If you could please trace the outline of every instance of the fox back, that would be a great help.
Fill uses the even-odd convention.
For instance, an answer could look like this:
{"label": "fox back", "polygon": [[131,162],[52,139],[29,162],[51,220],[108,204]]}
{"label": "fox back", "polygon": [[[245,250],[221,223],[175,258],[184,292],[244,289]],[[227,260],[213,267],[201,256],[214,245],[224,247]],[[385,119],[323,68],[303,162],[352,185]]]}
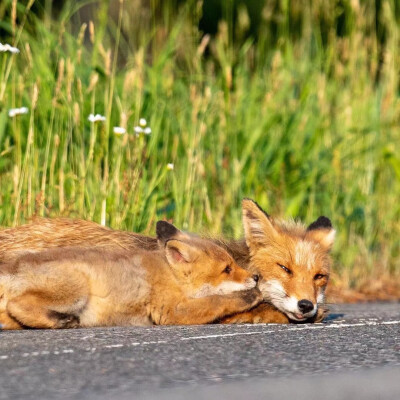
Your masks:
{"label": "fox back", "polygon": [[36,252],[52,248],[65,247],[81,246],[94,247],[103,247],[111,249],[118,249],[135,250],[139,249],[150,250],[158,250],[157,239],[125,231],[114,230],[110,228],[102,226],[96,223],[79,219],[59,218],[35,218],[31,223],[13,228],[8,228],[0,230],[0,262],[3,263],[12,260],[18,255],[25,252]]}

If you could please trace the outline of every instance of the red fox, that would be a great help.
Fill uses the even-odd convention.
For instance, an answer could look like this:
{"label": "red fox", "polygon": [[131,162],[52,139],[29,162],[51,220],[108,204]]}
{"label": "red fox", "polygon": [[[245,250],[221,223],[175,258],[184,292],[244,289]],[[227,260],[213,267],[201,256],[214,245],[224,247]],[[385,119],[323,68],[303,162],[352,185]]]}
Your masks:
{"label": "red fox", "polygon": [[250,309],[262,301],[262,296],[256,285],[259,277],[238,266],[226,251],[209,241],[184,234],[168,222],[158,221],[157,226],[157,236],[161,250],[153,251],[71,247],[46,250],[38,253],[27,253],[0,267],[0,322],[3,329],[40,328],[62,328],[128,325],[144,325],[199,324],[210,323],[225,316]]}
{"label": "red fox", "polygon": [[[275,220],[266,213],[252,200],[244,199],[242,204],[245,239],[227,241],[214,238],[215,243],[226,249],[240,266],[260,276],[259,286],[266,302],[250,311],[226,318],[221,322],[245,322],[286,323],[292,321],[318,322],[325,316],[324,295],[329,276],[331,261],[329,252],[334,242],[335,232],[329,219],[321,216],[307,228],[300,223]],[[157,239],[129,232],[110,229],[88,221],[58,218],[54,219],[39,219],[30,224],[0,231],[0,262],[11,260],[19,253],[27,251],[41,251],[46,248],[72,246],[93,246],[111,249],[123,249],[134,250],[139,248],[154,251],[157,247]]]}
{"label": "red fox", "polygon": [[250,311],[227,318],[223,321],[227,323],[240,322],[287,322],[285,318],[294,321],[321,321],[325,315],[325,291],[329,278],[331,264],[330,251],[334,242],[335,232],[329,219],[322,216],[306,228],[302,224],[292,221],[279,221],[272,218],[266,213],[253,200],[245,199],[242,204],[245,235],[245,240],[225,243],[221,241],[217,242],[227,249],[239,264],[252,272],[260,275],[259,286],[266,302],[271,304],[278,310],[282,312],[284,316],[273,310],[269,304],[263,304]]}

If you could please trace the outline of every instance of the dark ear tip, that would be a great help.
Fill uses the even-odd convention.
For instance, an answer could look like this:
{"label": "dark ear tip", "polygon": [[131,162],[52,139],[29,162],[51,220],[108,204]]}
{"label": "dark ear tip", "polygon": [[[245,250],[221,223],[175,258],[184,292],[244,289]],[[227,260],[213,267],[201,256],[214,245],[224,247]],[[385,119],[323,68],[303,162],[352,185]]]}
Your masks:
{"label": "dark ear tip", "polygon": [[[263,213],[267,218],[270,218],[269,214],[263,210],[261,206],[255,201],[249,198],[243,198],[242,203],[243,206],[245,202],[250,202],[257,207],[259,211]],[[255,218],[254,214],[252,214],[250,210],[246,210],[249,218]]]}
{"label": "dark ear tip", "polygon": [[171,224],[166,221],[158,221],[156,224],[156,230],[157,238],[161,240],[167,240],[176,235],[179,231],[175,226]]}
{"label": "dark ear tip", "polygon": [[329,218],[328,218],[324,216],[320,216],[317,220],[310,224],[307,229],[309,231],[319,229],[330,229],[332,228],[332,224]]}

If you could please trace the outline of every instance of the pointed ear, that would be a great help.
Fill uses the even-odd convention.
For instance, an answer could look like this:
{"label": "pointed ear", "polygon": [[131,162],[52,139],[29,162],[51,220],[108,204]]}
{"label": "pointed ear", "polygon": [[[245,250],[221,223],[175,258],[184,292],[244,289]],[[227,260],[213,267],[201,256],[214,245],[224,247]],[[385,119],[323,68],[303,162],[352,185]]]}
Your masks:
{"label": "pointed ear", "polygon": [[158,221],[156,225],[156,231],[158,242],[165,245],[167,241],[177,237],[177,236],[182,232],[173,225],[165,221]]}
{"label": "pointed ear", "polygon": [[307,231],[307,236],[318,242],[329,251],[332,247],[334,243],[336,232],[332,225],[331,220],[324,216],[320,216],[318,219],[308,226]]}
{"label": "pointed ear", "polygon": [[165,246],[165,252],[168,262],[171,266],[175,266],[178,264],[185,264],[189,263],[194,262],[199,255],[199,251],[197,248],[179,240],[168,240]]}
{"label": "pointed ear", "polygon": [[243,224],[245,233],[245,239],[249,248],[257,247],[264,244],[264,245],[272,240],[276,240],[279,235],[268,214],[264,211],[261,208],[257,203],[249,199],[244,199],[242,202]]}

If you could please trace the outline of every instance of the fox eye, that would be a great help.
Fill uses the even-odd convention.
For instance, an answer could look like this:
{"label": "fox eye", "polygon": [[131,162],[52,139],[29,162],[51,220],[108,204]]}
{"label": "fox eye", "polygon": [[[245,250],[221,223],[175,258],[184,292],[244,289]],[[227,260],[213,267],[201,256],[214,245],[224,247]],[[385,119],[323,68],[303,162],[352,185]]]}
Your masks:
{"label": "fox eye", "polygon": [[314,280],[318,280],[322,279],[326,277],[326,275],[322,274],[317,274],[314,276]]}
{"label": "fox eye", "polygon": [[228,264],[223,271],[224,273],[229,274],[232,270],[232,269]]}
{"label": "fox eye", "polygon": [[281,264],[277,263],[277,265],[287,273],[290,274],[292,274],[292,271],[285,266]]}

